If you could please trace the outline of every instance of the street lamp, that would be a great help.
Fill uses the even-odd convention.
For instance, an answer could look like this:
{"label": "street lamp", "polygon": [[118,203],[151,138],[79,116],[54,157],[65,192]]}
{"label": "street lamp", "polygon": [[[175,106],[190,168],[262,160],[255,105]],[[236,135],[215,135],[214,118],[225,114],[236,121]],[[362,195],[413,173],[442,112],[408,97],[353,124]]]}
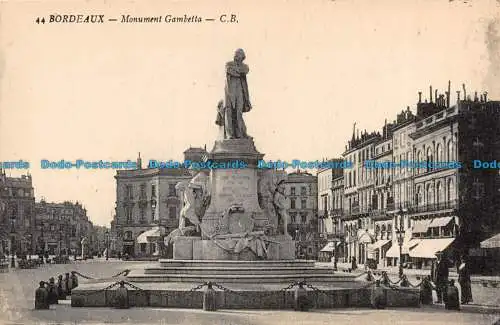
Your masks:
{"label": "street lamp", "polygon": [[403,240],[404,240],[404,236],[403,217],[403,212],[401,207],[399,211],[400,221],[396,230],[399,248],[399,277],[402,278],[403,274],[402,250]]}
{"label": "street lamp", "polygon": [[32,234],[28,234],[29,241],[28,258],[30,261],[31,259],[31,258],[33,247],[33,238]]}
{"label": "street lamp", "polygon": [[106,230],[105,235],[106,252],[106,261],[108,261],[109,257],[109,232],[110,231]]}
{"label": "street lamp", "polygon": [[15,218],[11,218],[11,268],[15,268],[15,228]]}
{"label": "street lamp", "polygon": [[295,230],[295,234],[296,250],[296,254],[299,255],[300,255],[300,248],[298,238],[299,240],[299,229],[297,229]]}

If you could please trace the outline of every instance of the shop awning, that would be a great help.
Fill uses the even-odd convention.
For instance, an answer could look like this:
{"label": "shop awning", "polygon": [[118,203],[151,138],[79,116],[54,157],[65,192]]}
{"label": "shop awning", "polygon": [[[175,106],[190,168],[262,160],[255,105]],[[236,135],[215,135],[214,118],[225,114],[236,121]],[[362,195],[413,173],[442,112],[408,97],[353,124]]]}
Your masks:
{"label": "shop awning", "polygon": [[368,250],[374,250],[379,249],[387,244],[391,242],[391,240],[379,240],[374,243],[375,244],[368,245]]}
{"label": "shop awning", "polygon": [[324,248],[319,251],[322,252],[333,252],[335,251],[336,243],[332,242],[329,242]]}
{"label": "shop awning", "polygon": [[453,238],[441,238],[439,239],[423,239],[414,249],[409,252],[410,257],[424,258],[435,259],[437,252],[445,250],[455,239]]}
{"label": "shop awning", "polygon": [[373,236],[366,230],[359,230],[357,236],[358,234],[358,242],[361,243],[366,243],[371,244],[374,240]]}
{"label": "shop awning", "polygon": [[431,222],[430,220],[415,220],[413,225],[412,232],[415,233],[426,233],[428,229]]}
{"label": "shop awning", "polygon": [[155,227],[151,229],[144,232],[137,237],[137,243],[149,243],[151,242],[150,238],[154,237],[155,238],[159,238],[160,236],[160,231],[159,227]]}
{"label": "shop awning", "polygon": [[411,239],[411,240],[403,244],[402,251],[403,254],[409,254],[410,250],[411,250],[417,246],[421,241],[421,239]]}
{"label": "shop awning", "polygon": [[444,227],[448,225],[452,220],[453,222],[454,217],[450,216],[445,216],[447,217],[442,217],[434,218],[431,223],[429,227]]}
{"label": "shop awning", "polygon": [[[402,246],[402,254],[409,254],[410,251],[416,247],[421,240],[419,239],[410,239],[412,240],[405,239]],[[399,246],[397,242],[394,242],[393,244],[386,253],[386,257],[400,258],[399,257],[400,253]]]}
{"label": "shop awning", "polygon": [[481,242],[480,245],[481,248],[500,248],[500,233],[492,237]]}

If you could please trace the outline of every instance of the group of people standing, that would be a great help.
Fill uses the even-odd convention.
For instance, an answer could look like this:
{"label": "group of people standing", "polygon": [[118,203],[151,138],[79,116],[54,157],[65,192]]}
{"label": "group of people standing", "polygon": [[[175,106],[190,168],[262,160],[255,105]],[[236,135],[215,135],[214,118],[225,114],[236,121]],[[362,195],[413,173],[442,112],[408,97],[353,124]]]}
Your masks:
{"label": "group of people standing", "polygon": [[[447,257],[444,253],[440,253],[436,255],[437,257],[437,264],[432,264],[431,275],[431,280],[435,283],[438,303],[446,303],[449,285],[450,287],[449,272],[449,262]],[[458,278],[461,294],[461,304],[467,304],[473,302],[471,287],[470,268],[467,257],[465,254],[457,264]]]}

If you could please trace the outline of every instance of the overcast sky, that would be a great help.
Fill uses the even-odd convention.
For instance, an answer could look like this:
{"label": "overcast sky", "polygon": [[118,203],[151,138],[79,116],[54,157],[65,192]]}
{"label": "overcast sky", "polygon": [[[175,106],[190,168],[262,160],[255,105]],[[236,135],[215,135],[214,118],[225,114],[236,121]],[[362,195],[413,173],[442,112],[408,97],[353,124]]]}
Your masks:
{"label": "overcast sky", "polygon": [[[245,115],[248,130],[266,159],[293,159],[312,160],[340,156],[356,122],[360,129],[379,131],[386,119],[393,120],[399,112],[409,106],[414,110],[420,89],[427,98],[430,84],[442,91],[452,82],[452,105],[464,81],[469,93],[488,90],[490,98],[500,99],[499,73],[500,69],[500,2],[482,0],[479,5],[460,1],[384,1],[308,1],[213,1],[209,6],[203,1],[128,2],[96,1],[48,2],[44,3],[8,1],[0,3],[0,161],[30,160],[37,201],[44,197],[48,201],[78,200],[84,204],[92,221],[97,224],[109,224],[115,201],[115,172],[111,170],[40,170],[40,159],[135,160],[139,151],[144,159],[182,159],[182,152],[191,145],[212,147],[217,133],[215,122],[217,101],[223,96],[225,62],[231,60],[235,48],[244,47],[250,69],[248,80],[253,110]],[[121,18],[122,13],[134,16],[196,15],[217,20],[198,24],[122,24],[118,22],[93,25],[81,24],[35,24],[36,17],[57,14],[105,14],[107,18]],[[238,14],[239,24],[224,24],[217,22],[219,15]],[[23,171],[8,171],[13,177]]]}

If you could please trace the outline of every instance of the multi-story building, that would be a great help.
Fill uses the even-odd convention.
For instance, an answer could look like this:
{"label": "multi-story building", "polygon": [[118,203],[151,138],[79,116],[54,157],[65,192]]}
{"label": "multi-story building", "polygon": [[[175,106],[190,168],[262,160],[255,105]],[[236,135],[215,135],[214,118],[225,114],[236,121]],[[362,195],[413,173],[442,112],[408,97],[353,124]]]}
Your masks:
{"label": "multi-story building", "polygon": [[[344,212],[342,218],[344,231],[346,235],[344,245],[344,249],[346,253],[346,260],[349,261],[353,258],[360,264],[366,264],[368,256],[368,245],[373,244],[375,238],[374,225],[370,214],[372,210],[373,201],[376,196],[375,175],[376,169],[365,167],[365,162],[374,158],[376,145],[387,137],[386,133],[390,126],[385,126],[383,136],[376,132],[368,133],[365,130],[360,136],[353,133],[351,140],[349,141],[343,156],[345,160],[352,162],[353,169],[344,169]],[[390,143],[388,149],[391,150]]]}
{"label": "multi-story building", "polygon": [[34,249],[32,230],[34,223],[34,210],[35,198],[31,175],[23,175],[20,177],[7,177],[4,171],[0,170],[0,255],[12,252],[19,254],[30,254]]}
{"label": "multi-story building", "polygon": [[285,182],[285,189],[288,199],[288,213],[291,219],[288,228],[288,232],[296,242],[297,248],[297,254],[299,258],[315,259],[317,257],[319,241],[317,207],[317,177],[309,173],[298,171],[289,174]]}
{"label": "multi-story building", "polygon": [[39,202],[35,203],[35,219],[33,233],[33,238],[37,252],[47,252],[52,255],[81,254],[82,245],[81,242],[84,238],[88,245],[84,245],[87,250],[85,254],[89,255],[95,252],[94,245],[95,240],[92,222],[88,218],[86,209],[79,202],[73,203],[68,201],[61,203],[46,202],[44,199]]}
{"label": "multi-story building", "polygon": [[[479,161],[493,161],[499,156],[500,134],[500,102],[488,101],[485,94],[473,99],[457,99],[456,105],[450,106],[450,89],[443,96],[436,93],[433,101],[431,88],[429,101],[422,102],[420,93],[416,116],[408,108],[397,115],[397,120],[384,126],[382,135],[376,133],[353,136],[344,153],[345,159],[353,162],[354,169],[344,171],[344,207],[343,226],[347,235],[345,243],[348,259],[354,257],[362,264],[370,259],[383,266],[397,265],[401,262],[419,267],[428,267],[435,258],[438,251],[446,253],[452,259],[470,248],[478,247],[480,241],[500,226],[494,211],[500,209],[498,168],[478,169]],[[365,160],[370,160],[372,168]]]}
{"label": "multi-story building", "polygon": [[[111,225],[111,236],[115,241],[114,245],[118,252],[136,257],[143,257],[161,254],[167,256],[171,255],[171,251],[164,250],[162,244],[162,238],[178,227],[179,217],[183,202],[181,195],[176,189],[176,185],[180,182],[188,182],[194,175],[192,170],[181,168],[151,168],[143,169],[140,156],[137,163],[137,170],[118,170],[116,176],[116,214]],[[206,152],[203,148],[190,148],[184,152],[184,160],[201,161]]]}
{"label": "multi-story building", "polygon": [[[319,258],[322,261],[330,261],[333,256],[340,257],[342,250],[339,250],[339,245],[344,236],[340,226],[340,218],[342,215],[344,182],[343,181],[343,168],[322,168],[317,171],[318,187],[318,213],[319,233],[321,240],[322,247]],[[343,159],[333,159],[328,162],[341,164]]]}
{"label": "multi-story building", "polygon": [[[436,96],[434,102],[425,103],[419,102],[417,106],[417,119],[414,132],[408,134],[413,141],[413,155],[417,161],[427,163],[426,167],[413,169],[413,183],[414,192],[413,207],[407,212],[399,213],[400,223],[407,223],[407,227],[411,226],[412,239],[418,239],[418,244],[408,252],[412,262],[419,267],[428,267],[438,251],[447,252],[456,261],[461,253],[465,253],[470,248],[478,247],[480,242],[495,225],[499,206],[498,191],[495,182],[498,170],[494,169],[480,169],[474,166],[474,160],[494,161],[500,135],[500,102],[487,101],[486,95],[462,100],[458,97],[456,106],[449,106],[449,90],[446,96]],[[437,166],[443,162],[448,166]]]}

